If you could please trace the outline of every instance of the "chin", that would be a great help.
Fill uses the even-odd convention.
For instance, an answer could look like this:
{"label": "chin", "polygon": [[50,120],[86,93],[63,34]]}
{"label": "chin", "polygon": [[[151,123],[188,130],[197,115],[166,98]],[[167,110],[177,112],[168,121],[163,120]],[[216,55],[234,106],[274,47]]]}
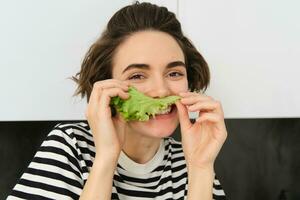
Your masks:
{"label": "chin", "polygon": [[137,122],[131,122],[131,128],[138,132],[141,132],[141,134],[147,136],[157,138],[163,138],[171,136],[174,132],[178,125],[179,121],[177,113],[177,109],[175,105],[173,105],[171,110],[170,113],[166,114],[158,115],[154,117],[151,117],[148,121],[144,122],[140,122],[136,121]]}

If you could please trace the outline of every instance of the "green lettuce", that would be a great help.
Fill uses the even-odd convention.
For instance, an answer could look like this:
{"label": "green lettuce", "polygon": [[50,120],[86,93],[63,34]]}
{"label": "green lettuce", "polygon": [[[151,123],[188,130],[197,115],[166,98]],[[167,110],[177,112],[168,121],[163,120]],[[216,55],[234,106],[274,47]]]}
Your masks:
{"label": "green lettuce", "polygon": [[136,120],[141,121],[148,121],[152,115],[155,119],[155,114],[159,113],[161,111],[166,109],[171,105],[175,103],[176,101],[180,99],[180,97],[178,96],[170,96],[162,98],[152,98],[140,92],[135,88],[131,86],[130,86],[128,91],[129,95],[129,98],[125,100],[122,99],[118,96],[111,98],[110,105],[114,106],[119,113],[120,111],[120,113],[126,121]]}

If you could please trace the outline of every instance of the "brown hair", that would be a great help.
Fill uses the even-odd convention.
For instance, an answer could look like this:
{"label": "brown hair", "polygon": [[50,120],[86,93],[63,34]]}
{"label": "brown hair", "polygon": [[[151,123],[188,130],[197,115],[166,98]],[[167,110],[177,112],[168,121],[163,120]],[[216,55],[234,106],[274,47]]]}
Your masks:
{"label": "brown hair", "polygon": [[185,56],[185,63],[187,67],[188,84],[190,91],[197,91],[206,90],[210,80],[210,74],[208,66],[202,55],[197,50],[189,39],[183,35],[180,22],[176,18],[175,14],[169,11],[166,7],[160,7],[150,3],[142,2],[144,3],[135,2],[134,4],[123,7],[112,16],[108,23],[106,28],[102,33],[101,37],[97,39],[95,43],[91,46],[85,56],[81,66],[81,70],[74,76],[71,79],[77,83],[78,87],[73,96],[81,94],[82,99],[86,94],[88,102],[94,83],[98,81],[112,78],[112,60],[117,47],[129,36],[139,31],[151,30],[160,31],[170,34],[178,43],[182,50]]}

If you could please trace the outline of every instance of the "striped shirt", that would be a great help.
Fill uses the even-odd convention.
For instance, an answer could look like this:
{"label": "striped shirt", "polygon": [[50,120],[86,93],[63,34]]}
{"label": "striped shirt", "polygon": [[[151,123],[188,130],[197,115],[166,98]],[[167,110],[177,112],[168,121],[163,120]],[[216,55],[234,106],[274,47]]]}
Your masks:
{"label": "striped shirt", "polygon": [[[20,199],[36,199],[43,200],[56,199],[61,200],[74,199],[78,199],[90,172],[95,156],[95,148],[91,131],[87,123],[83,122],[77,123],[61,123],[56,125],[43,142],[26,170],[17,183],[8,197],[7,200]],[[133,161],[123,152],[121,152],[116,169],[114,173],[111,199],[136,199],[185,199],[187,195],[188,182],[187,175],[187,170],[181,143],[176,141],[172,137],[161,139],[160,147],[152,159],[145,164],[140,164]],[[225,199],[225,194],[216,176],[213,183],[213,198],[217,200]]]}

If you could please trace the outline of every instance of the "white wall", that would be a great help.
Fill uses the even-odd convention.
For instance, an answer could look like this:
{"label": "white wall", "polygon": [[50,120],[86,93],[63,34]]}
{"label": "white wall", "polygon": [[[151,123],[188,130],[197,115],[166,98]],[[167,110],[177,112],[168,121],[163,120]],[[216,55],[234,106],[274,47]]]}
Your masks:
{"label": "white wall", "polygon": [[[207,60],[211,68],[212,76],[212,81],[207,93],[222,102],[226,118],[261,117],[300,117],[300,96],[297,92],[300,88],[300,82],[298,78],[300,61],[296,57],[300,52],[299,38],[300,32],[298,20],[300,15],[297,11],[300,4],[296,1],[259,0],[246,1],[230,0],[225,2],[213,0],[209,1],[183,0],[149,1],[166,6],[179,16],[185,32],[197,46]],[[53,0],[44,1],[32,0],[22,1],[12,0],[3,2],[0,8],[0,72],[0,121],[37,120],[69,120],[84,119],[86,100],[72,97],[76,84],[67,78],[79,71],[81,62],[88,48],[101,33],[105,25],[114,12],[133,1],[126,0],[108,1],[91,0],[87,1]]]}
{"label": "white wall", "polygon": [[43,1],[35,0],[28,0],[24,1],[10,0],[1,4],[0,9],[0,22],[1,26],[0,37],[0,65],[1,69],[0,80],[1,101],[0,106],[0,121],[19,120],[65,120],[84,119],[84,113],[86,105],[85,99],[81,101],[80,98],[73,98],[72,95],[75,90],[75,83],[67,78],[79,71],[81,62],[89,47],[101,33],[108,20],[116,10],[131,2],[122,0],[116,1],[101,1],[97,0],[81,1],[66,0],[62,1],[56,0],[47,0]]}
{"label": "white wall", "polygon": [[184,31],[192,40],[207,60],[212,73],[212,80],[209,88],[206,93],[221,101],[225,112],[225,117],[231,118],[300,117],[300,81],[299,77],[300,71],[300,25],[299,21],[300,17],[300,2],[295,0],[288,0],[284,1],[274,0],[233,0],[221,1],[213,0],[207,1],[185,0],[179,2],[179,17],[182,22]]}

